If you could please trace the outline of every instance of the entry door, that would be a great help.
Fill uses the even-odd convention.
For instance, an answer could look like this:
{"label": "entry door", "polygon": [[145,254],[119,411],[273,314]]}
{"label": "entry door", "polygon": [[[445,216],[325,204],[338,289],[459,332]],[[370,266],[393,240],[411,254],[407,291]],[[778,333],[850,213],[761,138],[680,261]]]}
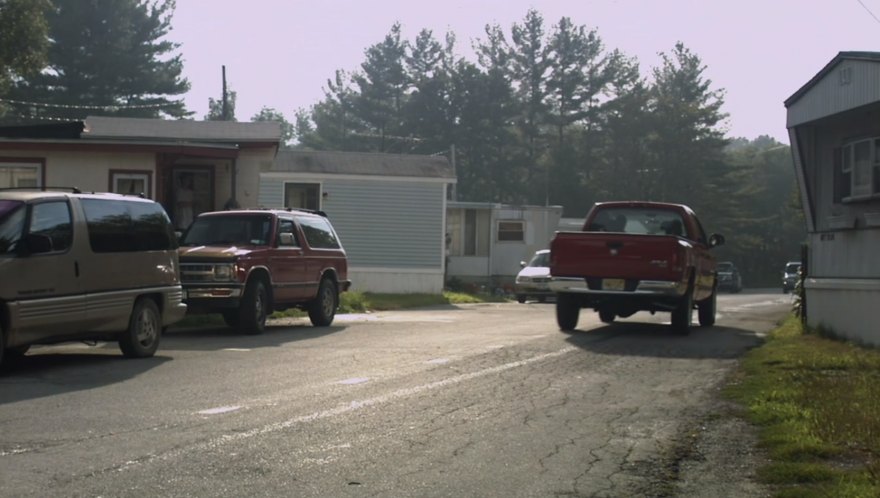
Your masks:
{"label": "entry door", "polygon": [[214,166],[175,166],[172,170],[168,188],[168,201],[165,206],[168,213],[171,218],[175,228],[179,230],[185,230],[196,216],[201,213],[215,210],[214,197]]}

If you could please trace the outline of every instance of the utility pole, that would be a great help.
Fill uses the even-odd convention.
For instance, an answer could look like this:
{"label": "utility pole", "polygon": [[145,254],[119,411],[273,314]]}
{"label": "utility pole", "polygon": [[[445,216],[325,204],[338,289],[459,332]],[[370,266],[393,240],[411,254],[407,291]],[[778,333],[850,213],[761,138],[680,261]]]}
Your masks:
{"label": "utility pole", "polygon": [[226,70],[224,64],[222,67],[222,120],[227,122],[228,118],[228,101],[227,95],[226,74]]}

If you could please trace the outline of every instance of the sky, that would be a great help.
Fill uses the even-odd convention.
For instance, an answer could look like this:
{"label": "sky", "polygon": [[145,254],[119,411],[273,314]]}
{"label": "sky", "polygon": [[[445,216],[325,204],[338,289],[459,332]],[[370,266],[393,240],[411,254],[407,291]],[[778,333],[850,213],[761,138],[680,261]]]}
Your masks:
{"label": "sky", "polygon": [[168,39],[177,43],[184,60],[183,75],[192,85],[185,97],[186,106],[201,120],[207,113],[209,98],[219,99],[222,94],[222,66],[226,68],[227,88],[237,92],[236,118],[247,122],[265,106],[277,109],[291,122],[297,109],[307,109],[322,100],[327,83],[338,68],[350,72],[360,69],[367,48],[382,41],[396,21],[402,25],[402,37],[412,42],[421,30],[430,29],[439,41],[450,31],[456,35],[459,56],[475,61],[470,48],[473,40],[485,40],[485,25],[500,25],[508,36],[513,23],[522,23],[530,8],[542,14],[547,34],[564,17],[597,33],[608,51],[617,49],[638,61],[643,76],[650,78],[652,69],[661,65],[660,53],[670,53],[679,41],[702,60],[712,90],[724,90],[724,110],[729,116],[723,125],[729,137],[756,138],[764,134],[788,144],[784,102],[841,51],[880,51],[880,0],[448,0],[427,2],[416,0],[177,0]]}

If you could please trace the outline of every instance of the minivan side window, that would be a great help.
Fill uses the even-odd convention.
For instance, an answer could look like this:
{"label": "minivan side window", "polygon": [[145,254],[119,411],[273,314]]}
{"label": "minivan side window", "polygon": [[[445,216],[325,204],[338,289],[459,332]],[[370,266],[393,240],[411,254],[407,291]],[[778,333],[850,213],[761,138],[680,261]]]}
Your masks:
{"label": "minivan side window", "polygon": [[90,244],[95,253],[151,251],[176,249],[175,239],[167,213],[158,204],[141,202],[122,201],[110,199],[81,199],[88,227]]}
{"label": "minivan side window", "polygon": [[306,239],[310,247],[324,249],[339,249],[340,245],[329,222],[323,218],[313,217],[297,217],[298,220],[304,233]]}
{"label": "minivan side window", "polygon": [[36,203],[32,206],[30,223],[28,233],[45,236],[51,241],[51,252],[67,251],[71,247],[73,234],[70,209],[66,200]]}
{"label": "minivan side window", "polygon": [[23,234],[26,210],[26,206],[23,202],[15,201],[0,200],[0,254],[7,254],[15,252]]}

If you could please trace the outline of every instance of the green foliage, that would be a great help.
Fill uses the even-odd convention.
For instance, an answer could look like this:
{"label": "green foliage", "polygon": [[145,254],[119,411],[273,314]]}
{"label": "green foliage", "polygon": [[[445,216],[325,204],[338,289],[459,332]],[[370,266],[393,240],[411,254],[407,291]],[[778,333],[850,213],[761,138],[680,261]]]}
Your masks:
{"label": "green foliage", "polygon": [[759,477],[766,482],[781,485],[779,496],[877,496],[880,492],[880,422],[876,415],[880,409],[880,352],[804,333],[800,321],[792,317],[771,335],[765,345],[750,352],[744,360],[736,379],[728,387],[727,394],[745,405],[750,419],[761,427],[761,440],[773,463],[759,470]]}
{"label": "green foliage", "polygon": [[[45,16],[51,5],[50,0],[5,0],[0,2],[0,72],[0,96],[4,95],[10,83],[18,77],[29,77],[39,72],[45,65],[48,47],[48,24]],[[2,115],[2,107],[0,107],[0,115]]]}
{"label": "green foliage", "polygon": [[184,117],[189,115],[182,100],[171,98],[183,94],[190,88],[187,80],[181,77],[183,61],[180,54],[174,54],[180,45],[165,39],[171,28],[171,18],[175,4],[173,0],[148,1],[144,0],[53,0],[54,7],[47,12],[49,39],[48,64],[40,73],[19,79],[10,94],[13,99],[37,104],[15,106],[14,111],[20,119],[82,119],[89,115],[105,115],[139,117]]}
{"label": "green foliage", "polygon": [[282,144],[288,144],[293,137],[294,133],[294,125],[287,121],[283,114],[275,109],[264,106],[258,114],[254,115],[251,119],[252,122],[263,122],[270,121],[279,122],[281,129],[281,136]]}
{"label": "green foliage", "polygon": [[225,106],[225,112],[224,109],[224,101],[223,96],[215,100],[214,98],[209,98],[209,109],[208,114],[205,115],[204,120],[209,121],[237,121],[235,114],[237,95],[237,91],[227,90]]}
{"label": "green foliage", "polygon": [[395,24],[383,41],[369,48],[358,72],[339,71],[327,83],[324,100],[296,115],[296,136],[301,148],[431,154],[447,151],[457,170],[456,201],[563,205],[565,217],[583,217],[595,201],[610,200],[654,200],[688,204],[698,212],[706,230],[725,234],[728,243],[716,251],[719,259],[734,261],[741,270],[746,286],[777,285],[783,263],[795,258],[805,233],[789,148],[765,136],[752,141],[725,137],[724,89],[715,88],[700,57],[679,42],[662,56],[661,64],[642,76],[638,61],[616,50],[607,50],[598,32],[572,23],[566,16],[547,29],[540,13],[533,9],[507,30],[497,25],[486,25],[484,38],[473,41],[475,63],[455,54],[455,35],[447,33],[444,44],[424,29],[411,42],[404,40],[400,25]]}

